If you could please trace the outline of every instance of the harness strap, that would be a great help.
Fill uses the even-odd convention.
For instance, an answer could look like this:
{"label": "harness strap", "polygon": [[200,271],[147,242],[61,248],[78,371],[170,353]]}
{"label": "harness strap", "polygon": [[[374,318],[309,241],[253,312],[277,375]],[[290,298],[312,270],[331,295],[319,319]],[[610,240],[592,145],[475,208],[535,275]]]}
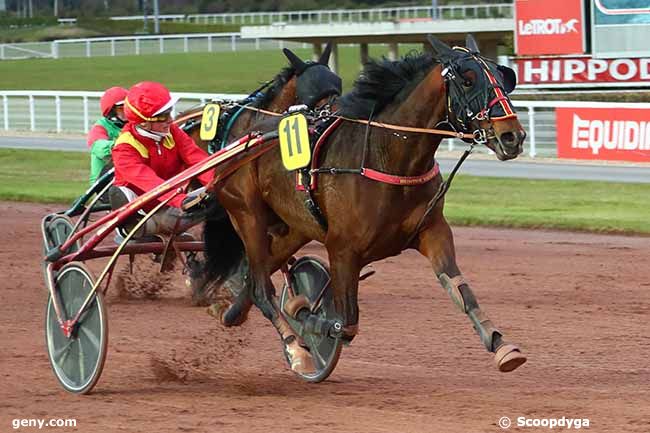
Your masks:
{"label": "harness strap", "polygon": [[[308,173],[311,175],[310,189],[317,189],[317,176],[320,174],[329,174],[333,175],[344,174],[356,174],[378,182],[401,186],[414,186],[421,185],[428,182],[438,175],[440,171],[438,163],[436,161],[430,170],[423,174],[418,176],[403,176],[393,175],[369,168],[363,166],[358,169],[352,169],[328,167],[318,168],[318,157],[321,147],[329,136],[340,124],[344,120],[349,119],[339,116],[331,116],[337,119],[331,123],[318,139],[314,147],[311,168]],[[370,126],[379,122],[363,122]]]}
{"label": "harness strap", "polygon": [[414,127],[402,126],[380,122],[361,119],[354,119],[335,115],[336,118],[352,122],[364,124],[377,127],[405,132],[423,133],[437,135],[443,135],[460,139],[470,139],[474,138],[474,134],[437,129],[422,128]]}
{"label": "harness strap", "polygon": [[342,121],[342,118],[336,118],[332,123],[328,125],[317,140],[314,146],[312,153],[312,160],[310,174],[312,174],[311,181],[309,186],[312,190],[317,188],[317,175],[319,171],[318,165],[319,155],[321,147],[332,132],[339,126]]}
{"label": "harness strap", "polygon": [[400,176],[392,175],[368,168],[362,168],[360,174],[365,177],[370,179],[376,181],[393,185],[409,186],[416,185],[420,185],[428,182],[438,175],[440,171],[438,163],[434,161],[434,166],[429,171],[422,175],[418,176]]}
{"label": "harness strap", "polygon": [[498,96],[493,99],[488,103],[487,108],[488,110],[498,103],[502,101],[508,101],[508,98],[504,95],[500,95],[502,96]]}
{"label": "harness strap", "polygon": [[219,150],[227,145],[228,136],[235,122],[248,104],[245,105],[240,107],[231,117],[228,121],[225,128],[221,141],[219,145]]}
{"label": "harness strap", "polygon": [[[501,103],[502,106],[507,105],[508,101],[508,97],[503,94],[494,98],[487,106],[486,111],[489,112],[492,107],[498,103]],[[504,120],[510,118],[516,118],[518,117],[516,113],[511,113],[503,116],[497,117],[489,117],[494,122]],[[504,104],[504,100],[505,102],[507,104]]]}

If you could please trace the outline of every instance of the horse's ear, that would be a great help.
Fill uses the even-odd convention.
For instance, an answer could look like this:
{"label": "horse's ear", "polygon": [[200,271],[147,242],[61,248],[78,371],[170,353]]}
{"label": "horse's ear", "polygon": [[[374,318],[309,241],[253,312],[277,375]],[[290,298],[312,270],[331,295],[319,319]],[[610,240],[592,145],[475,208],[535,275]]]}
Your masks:
{"label": "horse's ear", "polygon": [[306,66],[306,64],[297,56],[290,50],[284,47],[283,52],[288,59],[290,63],[293,67],[298,75],[303,71]]}
{"label": "horse's ear", "polygon": [[329,58],[331,54],[332,48],[332,43],[330,42],[328,43],[327,43],[325,48],[320,57],[317,63],[327,66],[329,62]]}
{"label": "horse's ear", "polygon": [[435,57],[439,57],[453,52],[453,50],[443,42],[431,35],[427,35],[427,40],[432,46]]}
{"label": "horse's ear", "polygon": [[503,77],[504,85],[504,91],[508,94],[512,92],[515,88],[517,83],[517,79],[516,74],[514,70],[506,66],[498,65],[496,70],[500,71]]}
{"label": "horse's ear", "polygon": [[480,53],[480,51],[478,47],[478,45],[475,39],[471,34],[467,34],[466,39],[466,47],[470,52],[475,53]]}

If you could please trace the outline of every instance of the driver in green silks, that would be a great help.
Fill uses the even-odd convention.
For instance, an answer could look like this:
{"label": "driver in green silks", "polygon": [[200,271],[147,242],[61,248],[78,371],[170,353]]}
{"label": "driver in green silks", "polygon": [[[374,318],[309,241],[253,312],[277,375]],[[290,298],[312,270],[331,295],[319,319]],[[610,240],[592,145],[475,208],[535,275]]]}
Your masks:
{"label": "driver in green silks", "polygon": [[87,143],[91,152],[90,182],[91,186],[103,172],[105,168],[111,164],[111,151],[122,128],[126,123],[123,105],[128,90],[121,87],[111,87],[105,91],[100,100],[100,108],[103,116],[94,124],[87,136]]}

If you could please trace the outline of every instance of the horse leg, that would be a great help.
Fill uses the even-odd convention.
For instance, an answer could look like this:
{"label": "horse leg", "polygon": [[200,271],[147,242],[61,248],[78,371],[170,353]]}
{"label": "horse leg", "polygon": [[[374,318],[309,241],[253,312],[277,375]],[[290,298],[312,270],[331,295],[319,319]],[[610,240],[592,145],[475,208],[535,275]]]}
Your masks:
{"label": "horse leg", "polygon": [[[239,326],[247,320],[248,313],[253,304],[251,281],[248,259],[246,257],[242,257],[237,264],[234,273],[224,281],[222,285],[221,294],[217,298],[217,302],[209,306],[208,313],[218,319],[222,325],[228,327],[235,326]],[[224,290],[229,296],[223,296]]]}
{"label": "horse leg", "polygon": [[446,290],[459,309],[468,316],[486,349],[495,354],[495,361],[499,370],[503,372],[510,372],[526,362],[526,358],[516,345],[505,343],[502,334],[493,324],[480,307],[469,285],[463,278],[461,273],[456,264],[453,236],[450,228],[443,216],[439,213],[437,223],[427,228],[419,234],[417,249],[429,259],[442,287]]}
{"label": "horse leg", "polygon": [[[210,306],[208,312],[219,320],[224,326],[239,326],[245,322],[252,304],[250,289],[251,278],[249,274],[249,266],[247,258],[243,256],[234,274],[223,283],[223,287],[232,295],[230,299],[224,299]],[[287,231],[280,233],[275,232],[271,235],[269,259],[269,269],[273,272],[278,269],[303,245],[309,240],[293,228],[287,227]]]}
{"label": "horse leg", "polygon": [[333,302],[336,310],[341,316],[344,327],[343,326],[344,339],[349,342],[354,338],[358,331],[359,312],[358,307],[358,295],[359,275],[362,268],[361,261],[358,255],[349,249],[339,244],[335,246],[328,242],[327,247],[330,265],[331,279],[331,286],[333,290]]}
{"label": "horse leg", "polygon": [[244,211],[240,210],[233,214],[234,222],[245,246],[250,268],[253,302],[272,323],[280,335],[284,345],[285,351],[289,359],[292,371],[302,375],[313,373],[315,369],[311,355],[299,337],[293,330],[281,313],[275,294],[275,289],[270,277],[273,270],[269,261],[270,241],[267,232],[268,227],[267,218],[269,212],[261,200],[251,200],[246,204],[250,207]]}

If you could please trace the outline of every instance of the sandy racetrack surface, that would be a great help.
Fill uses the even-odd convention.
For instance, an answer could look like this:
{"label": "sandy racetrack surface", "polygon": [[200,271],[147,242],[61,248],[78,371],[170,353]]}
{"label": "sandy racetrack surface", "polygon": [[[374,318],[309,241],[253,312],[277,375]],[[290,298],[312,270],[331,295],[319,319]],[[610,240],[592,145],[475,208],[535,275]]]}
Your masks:
{"label": "sandy racetrack surface", "polygon": [[[65,393],[52,375],[45,349],[43,325],[46,299],[40,268],[40,217],[58,207],[0,202],[0,339],[2,346],[0,353],[0,431],[38,431],[33,428],[12,429],[12,419],[75,418],[77,428],[52,428],[48,431],[109,432],[290,432],[421,432],[466,433],[502,431],[497,423],[503,415],[512,418],[511,431],[546,432],[546,427],[516,428],[517,417],[589,419],[589,431],[650,433],[650,238],[538,231],[467,228],[455,228],[458,261],[482,306],[510,341],[518,343],[530,361],[512,374],[499,373],[464,315],[458,312],[435,279],[426,260],[413,251],[375,264],[376,275],[360,284],[361,334],[344,350],[337,369],[326,382],[316,385],[304,384],[287,369],[276,333],[257,310],[243,327],[224,330],[201,308],[191,307],[180,274],[170,280],[171,286],[159,300],[125,300],[108,293],[109,351],[103,374],[92,395],[76,396]],[[322,248],[311,244],[303,252],[324,255]]]}

